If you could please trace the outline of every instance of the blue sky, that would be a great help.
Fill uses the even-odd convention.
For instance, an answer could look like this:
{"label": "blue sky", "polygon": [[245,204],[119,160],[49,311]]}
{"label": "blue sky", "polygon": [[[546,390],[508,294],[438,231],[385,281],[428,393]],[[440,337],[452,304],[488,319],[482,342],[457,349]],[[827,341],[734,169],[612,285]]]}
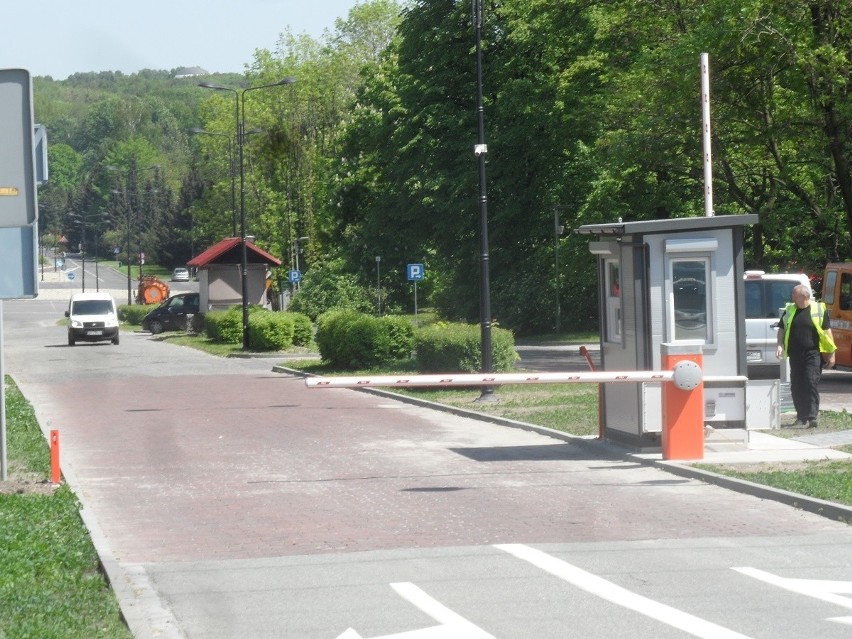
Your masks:
{"label": "blue sky", "polygon": [[335,20],[346,17],[359,0],[32,0],[6,0],[1,12],[3,27],[0,37],[0,68],[26,68],[34,75],[49,75],[59,81],[76,72],[101,71],[119,71],[129,74],[144,69],[170,70],[182,66],[200,66],[210,72],[242,72],[246,64],[251,63],[255,49],[275,49],[279,34],[289,28],[296,34],[305,33],[319,39],[325,29],[333,32]]}

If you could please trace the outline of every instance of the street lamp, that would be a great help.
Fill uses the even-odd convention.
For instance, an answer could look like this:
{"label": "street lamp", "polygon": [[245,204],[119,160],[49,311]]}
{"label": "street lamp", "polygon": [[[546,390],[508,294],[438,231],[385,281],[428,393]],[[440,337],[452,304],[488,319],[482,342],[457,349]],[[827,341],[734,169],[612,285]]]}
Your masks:
{"label": "street lamp", "polygon": [[[124,199],[126,208],[126,245],[127,267],[127,306],[132,305],[131,282],[132,277],[131,268],[131,230],[132,204],[129,192],[116,189],[112,189],[110,193],[120,196]],[[156,170],[160,168],[160,165],[153,165],[139,170],[140,171]],[[117,172],[120,168],[107,164],[106,169],[112,172]],[[136,173],[131,168],[128,173],[135,177]],[[140,280],[142,275],[142,268],[140,263]],[[131,186],[129,178],[127,188]]]}
{"label": "street lamp", "polygon": [[[309,241],[309,237],[298,237],[293,240],[291,248],[292,256],[291,264],[293,264],[296,271],[300,271],[299,257],[301,250],[300,243]],[[299,287],[299,281],[294,281],[293,286],[294,290]]]}
{"label": "street lamp", "polygon": [[[482,0],[473,0],[473,19],[475,31],[476,51],[477,87],[478,144],[475,145],[474,152],[479,161],[480,213],[479,217],[480,227],[480,307],[481,329],[481,364],[483,373],[491,373],[493,368],[492,361],[491,318],[489,272],[489,253],[486,180],[485,169],[485,157],[487,153],[487,146],[485,142],[484,121],[481,31],[483,19]],[[490,401],[494,399],[493,395],[494,391],[492,387],[482,387],[479,401]]]}
{"label": "street lamp", "polygon": [[564,226],[560,224],[560,219],[559,215],[560,207],[555,205],[554,210],[554,261],[556,289],[555,298],[555,330],[558,335],[561,331],[561,309],[560,296],[561,278],[559,266],[559,240],[564,230]]}
{"label": "street lamp", "polygon": [[[85,250],[86,252],[86,230],[87,222],[92,219],[97,219],[101,222],[109,219],[103,216],[103,211],[88,215],[79,213],[72,213],[68,216],[81,227],[81,238],[80,249],[82,261],[82,292],[86,292]],[[96,290],[99,291],[99,274],[98,269],[97,240],[95,246],[96,283]]]}
{"label": "street lamp", "polygon": [[233,136],[225,133],[209,131],[199,128],[190,128],[189,133],[197,135],[208,135],[224,137],[228,139],[229,166],[229,170],[231,186],[232,227],[232,235],[237,236],[237,211],[236,206],[235,183],[236,178],[235,173],[235,166],[233,144]]}
{"label": "street lamp", "polygon": [[375,259],[376,263],[377,279],[377,307],[378,315],[381,316],[381,299],[380,276],[380,267],[381,257],[376,255]]}
{"label": "street lamp", "polygon": [[251,91],[276,87],[284,85],[293,84],[296,80],[291,77],[285,77],[277,82],[243,89],[236,89],[222,86],[207,82],[200,83],[198,87],[221,91],[227,91],[233,93],[235,97],[235,114],[236,136],[239,153],[240,211],[241,288],[242,304],[242,338],[243,350],[249,350],[248,309],[249,303],[247,277],[248,265],[246,241],[245,198],[244,154],[245,136],[245,94]]}

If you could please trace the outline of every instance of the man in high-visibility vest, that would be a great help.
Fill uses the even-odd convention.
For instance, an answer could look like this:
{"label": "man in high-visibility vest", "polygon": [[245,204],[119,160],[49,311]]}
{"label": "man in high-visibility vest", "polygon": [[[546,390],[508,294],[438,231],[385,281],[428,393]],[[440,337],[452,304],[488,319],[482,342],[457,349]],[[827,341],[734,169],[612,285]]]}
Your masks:
{"label": "man in high-visibility vest", "polygon": [[833,339],[827,309],[823,303],[812,300],[811,289],[803,284],[793,287],[792,296],[793,303],[787,304],[781,319],[778,335],[777,355],[780,360],[784,355],[790,358],[790,387],[797,418],[793,425],[814,428],[818,426],[819,396],[819,383],[823,364],[829,368],[834,367],[836,346]]}

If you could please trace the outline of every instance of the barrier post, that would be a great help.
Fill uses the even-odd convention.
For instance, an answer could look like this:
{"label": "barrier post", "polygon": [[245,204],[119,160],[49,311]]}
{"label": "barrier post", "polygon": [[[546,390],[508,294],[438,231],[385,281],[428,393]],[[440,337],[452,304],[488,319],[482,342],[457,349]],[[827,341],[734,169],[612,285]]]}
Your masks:
{"label": "barrier post", "polygon": [[[699,377],[692,388],[682,388],[680,384],[668,383],[662,385],[662,455],[664,460],[699,460],[704,458],[704,394],[703,377]],[[681,362],[691,362],[703,370],[703,357],[700,344],[661,344],[662,370],[673,370]]]}
{"label": "barrier post", "polygon": [[50,445],[51,467],[51,482],[53,486],[58,486],[61,481],[61,475],[59,457],[59,430],[50,430]]}

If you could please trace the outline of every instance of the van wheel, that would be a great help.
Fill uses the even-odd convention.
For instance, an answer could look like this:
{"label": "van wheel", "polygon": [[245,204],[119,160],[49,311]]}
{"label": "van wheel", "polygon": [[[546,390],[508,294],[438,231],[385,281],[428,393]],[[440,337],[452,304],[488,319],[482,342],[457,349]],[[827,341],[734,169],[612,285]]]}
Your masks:
{"label": "van wheel", "polygon": [[119,335],[117,334],[111,341],[113,345],[119,345]]}
{"label": "van wheel", "polygon": [[149,327],[152,334],[158,334],[164,332],[164,326],[159,320],[153,320],[149,323]]}
{"label": "van wheel", "polygon": [[72,333],[68,333],[68,345],[70,346],[74,346],[76,342],[76,341],[72,335],[70,334]]}

